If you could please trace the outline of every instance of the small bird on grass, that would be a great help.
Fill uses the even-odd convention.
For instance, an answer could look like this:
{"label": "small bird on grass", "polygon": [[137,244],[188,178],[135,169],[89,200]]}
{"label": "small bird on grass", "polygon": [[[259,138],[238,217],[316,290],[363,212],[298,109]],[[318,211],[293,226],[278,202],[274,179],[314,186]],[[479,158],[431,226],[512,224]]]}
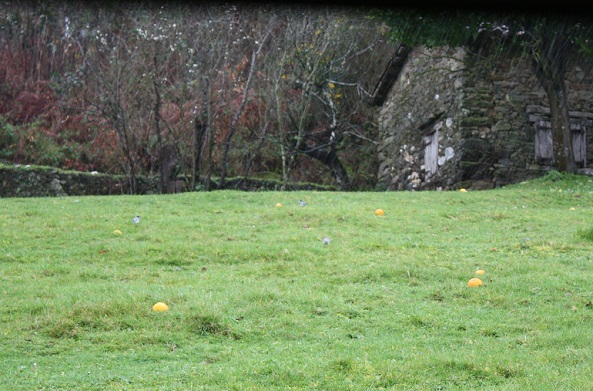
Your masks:
{"label": "small bird on grass", "polygon": [[323,242],[326,246],[327,245],[330,243],[330,238],[326,236],[326,237],[323,238]]}
{"label": "small bird on grass", "polygon": [[131,220],[135,223],[133,224],[138,224],[140,221],[140,216],[136,216]]}
{"label": "small bird on grass", "polygon": [[307,205],[308,204],[304,201],[300,200],[298,200],[300,206],[303,207]]}

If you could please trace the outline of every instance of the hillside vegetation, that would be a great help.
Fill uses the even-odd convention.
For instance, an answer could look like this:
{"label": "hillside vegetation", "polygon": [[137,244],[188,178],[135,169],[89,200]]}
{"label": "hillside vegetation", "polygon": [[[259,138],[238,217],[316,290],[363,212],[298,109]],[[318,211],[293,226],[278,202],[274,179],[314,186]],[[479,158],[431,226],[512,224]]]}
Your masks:
{"label": "hillside vegetation", "polygon": [[369,98],[395,48],[386,38],[387,27],[365,8],[317,7],[203,3],[199,4],[135,4],[131,3],[81,6],[70,2],[24,3],[4,2],[0,10],[0,158],[23,164],[49,165],[60,168],[128,175],[131,179],[131,191],[135,194],[135,176],[157,174],[162,177],[162,193],[172,192],[167,183],[179,173],[191,178],[191,189],[201,185],[209,191],[211,177],[258,176],[286,181],[306,181],[358,189],[373,188],[377,168],[374,153],[376,127]]}

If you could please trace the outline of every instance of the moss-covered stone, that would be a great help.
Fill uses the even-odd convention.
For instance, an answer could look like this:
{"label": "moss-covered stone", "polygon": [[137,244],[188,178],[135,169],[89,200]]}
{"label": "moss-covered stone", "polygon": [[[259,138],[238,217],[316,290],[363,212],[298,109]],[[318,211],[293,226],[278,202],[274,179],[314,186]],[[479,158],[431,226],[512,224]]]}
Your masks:
{"label": "moss-covered stone", "polygon": [[[130,194],[130,188],[127,177],[120,175],[111,175],[96,173],[61,170],[50,167],[0,164],[0,197],[44,197],[67,196],[102,195]],[[313,190],[320,191],[337,189],[332,186],[326,186],[309,183],[293,183],[285,184],[280,181],[248,178],[230,178],[225,181],[224,186],[220,186],[217,180],[213,178],[212,189],[233,189],[249,191],[278,190]],[[158,194],[159,176],[148,177],[139,175],[136,179],[137,194]],[[180,191],[187,191],[186,178],[178,178]]]}

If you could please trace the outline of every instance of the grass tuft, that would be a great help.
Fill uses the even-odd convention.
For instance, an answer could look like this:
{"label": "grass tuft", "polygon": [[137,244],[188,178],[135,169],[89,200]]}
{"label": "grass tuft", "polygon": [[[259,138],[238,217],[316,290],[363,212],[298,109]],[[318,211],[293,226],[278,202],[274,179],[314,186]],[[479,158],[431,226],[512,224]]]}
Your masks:
{"label": "grass tuft", "polygon": [[589,228],[577,230],[577,234],[579,237],[588,241],[593,241],[593,227],[589,227]]}
{"label": "grass tuft", "polygon": [[216,317],[209,315],[199,315],[191,317],[189,324],[189,330],[201,336],[225,336],[237,340],[241,339],[241,336],[237,333],[231,330],[231,328],[225,325]]}

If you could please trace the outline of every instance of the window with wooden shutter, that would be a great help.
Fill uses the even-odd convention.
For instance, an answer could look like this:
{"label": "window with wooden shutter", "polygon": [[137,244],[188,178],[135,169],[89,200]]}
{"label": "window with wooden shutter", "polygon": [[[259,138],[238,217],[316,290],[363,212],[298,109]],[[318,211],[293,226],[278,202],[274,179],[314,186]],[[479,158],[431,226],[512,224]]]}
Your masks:
{"label": "window with wooden shutter", "polygon": [[[552,133],[549,108],[531,105],[533,106],[527,106],[527,112],[529,115],[529,121],[535,126],[535,161],[540,164],[550,165],[554,162]],[[580,167],[587,167],[587,161],[586,156],[587,150],[587,144],[586,133],[587,129],[593,125],[593,113],[572,111],[570,115],[573,149],[575,163]]]}
{"label": "window with wooden shutter", "polygon": [[542,124],[536,125],[535,140],[535,159],[537,163],[544,164],[550,164],[554,161],[553,152],[553,143],[552,132],[551,127],[547,126],[544,121],[540,121]]}
{"label": "window with wooden shutter", "polygon": [[440,131],[436,130],[429,134],[424,136],[424,163],[427,179],[433,175],[437,172],[438,166],[438,148],[439,132]]}

